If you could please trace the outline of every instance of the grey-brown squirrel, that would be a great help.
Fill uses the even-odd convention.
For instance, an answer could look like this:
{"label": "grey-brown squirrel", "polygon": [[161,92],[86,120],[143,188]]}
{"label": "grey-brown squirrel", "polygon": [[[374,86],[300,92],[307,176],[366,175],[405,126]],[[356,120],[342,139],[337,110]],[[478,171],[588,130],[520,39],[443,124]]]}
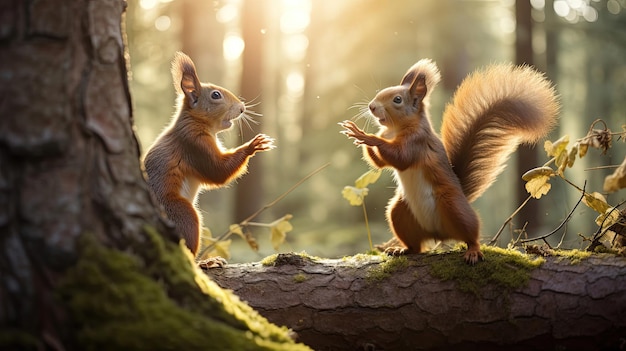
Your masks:
{"label": "grey-brown squirrel", "polygon": [[441,78],[436,63],[424,58],[412,66],[405,75],[400,84],[380,91],[369,104],[369,110],[381,126],[377,135],[366,133],[350,120],[339,123],[346,129],[341,131],[358,145],[364,145],[364,157],[373,166],[379,168],[392,167],[399,186],[387,209],[387,217],[391,230],[404,246],[387,248],[389,254],[418,253],[423,250],[423,242],[428,239],[453,239],[466,242],[468,246],[464,259],[471,265],[484,258],[479,245],[480,222],[470,203],[480,196],[495,180],[502,171],[507,159],[520,143],[533,143],[548,134],[556,123],[560,106],[553,86],[544,76],[527,66],[515,66],[507,64],[494,65],[474,73],[465,79],[456,91],[452,103],[447,106],[444,112],[440,138],[432,128],[429,113],[429,95]]}
{"label": "grey-brown squirrel", "polygon": [[149,149],[144,159],[144,163],[149,185],[170,220],[174,222],[176,231],[194,255],[198,251],[200,230],[200,215],[194,207],[199,190],[203,188],[215,188],[224,186],[236,179],[246,172],[248,161],[256,152],[274,148],[273,139],[263,134],[256,135],[252,140],[234,149],[224,149],[217,136],[218,133],[231,127],[234,120],[246,112],[245,104],[227,89],[208,83],[201,83],[198,79],[194,63],[187,55],[178,52],[172,63],[172,73],[175,87],[178,94],[177,109],[170,124],[160,135]]}

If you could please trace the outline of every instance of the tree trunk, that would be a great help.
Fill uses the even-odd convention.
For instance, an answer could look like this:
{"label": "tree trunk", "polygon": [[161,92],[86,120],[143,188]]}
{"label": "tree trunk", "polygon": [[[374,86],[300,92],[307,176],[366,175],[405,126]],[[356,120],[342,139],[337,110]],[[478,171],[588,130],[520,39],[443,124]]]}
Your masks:
{"label": "tree trunk", "polygon": [[[515,0],[516,37],[515,46],[515,63],[518,65],[534,65],[534,52],[532,44],[533,26],[530,1],[524,0]],[[517,222],[516,224],[518,228],[525,227],[526,232],[532,237],[536,236],[536,233],[539,228],[539,221],[533,219],[540,218],[538,203],[530,202],[521,209],[517,216]],[[538,165],[537,148],[526,145],[520,145],[515,155],[517,170],[515,174],[522,174]],[[521,177],[517,177],[515,182],[516,192],[516,204],[522,204],[528,196],[525,185]]]}
{"label": "tree trunk", "polygon": [[[265,2],[254,0],[246,0],[242,7],[242,36],[245,40],[245,48],[243,54],[243,59],[241,93],[244,98],[249,100],[261,98],[263,62],[263,43],[265,42],[263,33],[265,16]],[[248,174],[238,180],[235,186],[236,190],[234,216],[235,222],[240,222],[262,207],[263,201],[263,177],[262,158],[256,157],[249,160]],[[242,127],[242,140],[246,141],[251,139],[260,131],[260,127],[251,123],[250,128]]]}
{"label": "tree trunk", "polygon": [[177,244],[178,240],[161,216],[144,180],[139,161],[139,147],[132,128],[131,104],[127,76],[127,65],[121,22],[126,2],[121,0],[75,1],[54,0],[38,1],[11,0],[0,5],[0,146],[0,350],[167,349],[193,349],[210,347],[239,350],[301,348],[289,339],[286,330],[269,324],[235,297],[216,288],[213,282],[196,278],[192,260]]}
{"label": "tree trunk", "polygon": [[[288,326],[298,333],[301,341],[317,350],[414,350],[419,349],[442,350],[502,349],[513,350],[561,349],[576,350],[617,349],[626,334],[626,259],[622,257],[587,258],[577,263],[569,259],[549,258],[538,268],[529,268],[526,278],[515,261],[500,261],[501,255],[486,251],[487,260],[474,266],[466,266],[458,254],[416,255],[400,264],[381,263],[380,256],[365,256],[334,260],[326,260],[294,255],[279,255],[267,267],[259,263],[230,265],[221,269],[209,270],[208,274],[223,288],[231,289],[271,321]],[[461,278],[445,280],[455,275]]]}

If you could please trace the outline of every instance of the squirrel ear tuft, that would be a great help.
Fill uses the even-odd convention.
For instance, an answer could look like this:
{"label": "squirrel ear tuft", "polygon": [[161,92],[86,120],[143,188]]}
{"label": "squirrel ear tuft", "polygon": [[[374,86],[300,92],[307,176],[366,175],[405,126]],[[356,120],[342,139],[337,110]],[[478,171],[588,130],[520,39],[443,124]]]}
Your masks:
{"label": "squirrel ear tuft", "polygon": [[440,74],[437,65],[431,60],[426,58],[420,60],[410,67],[401,81],[401,86],[409,87],[411,94],[415,93],[420,94],[420,93],[425,94],[421,97],[425,97],[429,90],[432,90],[440,80]]}
{"label": "squirrel ear tuft", "polygon": [[175,87],[178,93],[184,93],[188,99],[191,107],[195,107],[198,101],[201,89],[201,85],[197,75],[194,63],[187,55],[181,52],[177,52],[173,61],[172,62],[172,74]]}

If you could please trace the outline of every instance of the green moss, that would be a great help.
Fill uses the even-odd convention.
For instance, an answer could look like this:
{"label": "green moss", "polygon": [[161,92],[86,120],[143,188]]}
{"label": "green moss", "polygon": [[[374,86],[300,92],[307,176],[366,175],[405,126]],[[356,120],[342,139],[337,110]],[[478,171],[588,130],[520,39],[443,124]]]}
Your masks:
{"label": "green moss", "polygon": [[572,250],[553,250],[553,254],[562,260],[563,259],[569,259],[572,264],[578,264],[583,260],[589,258],[593,253],[589,251],[583,251],[576,249]]}
{"label": "green moss", "polygon": [[346,256],[342,257],[342,261],[350,261],[348,260],[367,262],[367,261],[371,261],[373,257],[388,257],[388,255],[384,254],[379,253],[381,252],[375,251],[369,251],[366,253],[361,253],[350,256]]}
{"label": "green moss", "polygon": [[[288,329],[273,325],[230,292],[223,290],[207,277],[194,263],[190,254],[173,243],[164,241],[156,231],[146,227],[148,241],[124,252],[107,248],[98,242],[90,235],[84,235],[80,242],[80,257],[78,262],[64,277],[57,294],[61,303],[66,306],[74,324],[75,340],[81,350],[112,350],[116,349],[149,350],[179,350],[202,349],[237,350],[306,350],[306,346],[294,343],[290,338]],[[133,254],[132,251],[141,252],[141,256]]]}
{"label": "green moss", "polygon": [[461,257],[463,250],[459,248],[443,254],[433,254],[428,256],[432,275],[443,280],[453,280],[457,282],[460,290],[478,295],[482,287],[489,285],[495,285],[508,291],[525,286],[529,280],[531,271],[540,266],[546,261],[542,258],[533,258],[517,251],[482,245],[481,249],[486,259],[472,266],[467,264]]}
{"label": "green moss", "polygon": [[263,266],[270,266],[293,265],[298,266],[314,262],[312,261],[321,260],[321,258],[314,256],[309,255],[305,252],[298,253],[286,253],[274,254],[267,257],[260,261]]}
{"label": "green moss", "polygon": [[409,264],[408,258],[405,256],[394,257],[392,256],[385,256],[384,261],[373,267],[369,269],[366,275],[366,279],[371,282],[380,281],[387,278],[391,276],[391,274],[399,270],[408,266]]}
{"label": "green moss", "polygon": [[277,260],[278,254],[273,254],[271,255],[266,257],[259,262],[264,266],[273,266]]}
{"label": "green moss", "polygon": [[297,273],[293,278],[294,282],[297,283],[301,283],[306,281],[309,279],[308,276],[302,273]]}

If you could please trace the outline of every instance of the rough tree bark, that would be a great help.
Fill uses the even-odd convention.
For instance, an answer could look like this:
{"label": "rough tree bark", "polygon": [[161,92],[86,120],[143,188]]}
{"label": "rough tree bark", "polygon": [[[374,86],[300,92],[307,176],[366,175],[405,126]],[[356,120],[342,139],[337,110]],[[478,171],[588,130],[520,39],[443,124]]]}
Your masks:
{"label": "rough tree bark", "polygon": [[[195,278],[192,262],[178,246],[178,240],[161,216],[143,177],[139,160],[139,146],[133,130],[125,51],[121,22],[126,3],[122,0],[5,0],[0,3],[0,350],[164,349],[196,349],[200,347],[227,349],[299,349],[288,337],[286,329],[279,329],[255,317],[255,312],[222,291],[213,289],[214,283]],[[232,306],[225,308],[222,304],[231,302]]]}
{"label": "rough tree bark", "polygon": [[[619,349],[626,337],[626,257],[601,258],[593,257],[574,264],[568,259],[549,258],[538,268],[532,270],[528,282],[519,288],[507,289],[490,282],[474,293],[460,291],[460,282],[453,280],[444,281],[431,275],[432,264],[444,259],[461,262],[460,256],[426,255],[412,256],[404,267],[380,277],[380,257],[323,260],[293,255],[279,255],[273,265],[265,266],[259,263],[230,265],[207,272],[218,284],[233,291],[271,321],[288,326],[298,333],[301,341],[317,350],[419,350],[480,350],[501,349],[506,346],[506,350],[582,350]],[[489,259],[478,265],[490,265]],[[459,269],[476,269],[468,266]]]}
{"label": "rough tree bark", "polygon": [[76,239],[87,230],[103,242],[123,248],[145,223],[151,223],[161,232],[168,233],[152,203],[140,170],[138,156],[138,143],[132,131],[130,100],[120,21],[124,6],[122,1],[9,1],[2,4],[2,25],[1,73],[0,166],[0,236],[2,251],[0,266],[2,276],[0,320],[56,340],[61,339],[59,325],[65,317],[52,302],[55,283],[59,276],[76,258]]}

